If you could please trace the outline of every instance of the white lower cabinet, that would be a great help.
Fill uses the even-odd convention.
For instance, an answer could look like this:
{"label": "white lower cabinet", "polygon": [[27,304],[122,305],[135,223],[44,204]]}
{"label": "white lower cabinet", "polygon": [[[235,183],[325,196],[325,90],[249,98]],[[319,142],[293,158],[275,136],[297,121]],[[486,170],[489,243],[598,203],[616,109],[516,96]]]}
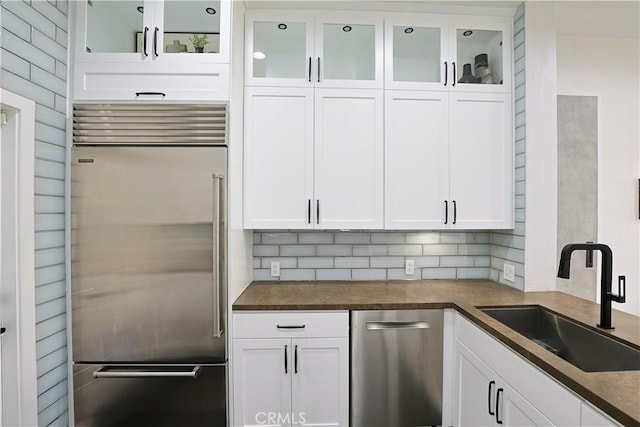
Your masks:
{"label": "white lower cabinet", "polygon": [[348,313],[293,313],[289,312],[260,314],[252,313],[234,314],[235,334],[233,341],[233,400],[234,426],[256,426],[260,425],[279,426],[348,426],[349,380],[349,337]]}
{"label": "white lower cabinet", "polygon": [[583,402],[573,393],[539,370],[460,315],[456,313],[455,328],[455,385],[453,411],[454,425],[465,426],[493,426],[497,425],[514,426],[579,426],[581,422],[581,406]]}

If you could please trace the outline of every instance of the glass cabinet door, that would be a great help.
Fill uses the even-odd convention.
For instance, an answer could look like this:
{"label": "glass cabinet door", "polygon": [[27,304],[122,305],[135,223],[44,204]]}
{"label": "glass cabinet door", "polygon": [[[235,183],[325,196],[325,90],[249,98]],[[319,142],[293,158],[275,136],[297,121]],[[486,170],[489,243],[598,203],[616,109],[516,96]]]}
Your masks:
{"label": "glass cabinet door", "polygon": [[204,53],[220,53],[220,24],[221,6],[219,0],[164,0],[162,46],[161,51],[165,54]]}
{"label": "glass cabinet door", "polygon": [[505,36],[504,31],[497,29],[462,28],[458,25],[455,29],[456,84],[467,88],[473,85],[505,85],[509,82],[505,67],[508,63],[505,59]]}
{"label": "glass cabinet door", "polygon": [[313,20],[307,17],[285,12],[286,11],[269,13],[260,12],[254,19],[249,15],[246,24],[245,84],[252,86],[311,86],[314,75],[312,75],[314,61],[313,56]]}
{"label": "glass cabinet door", "polygon": [[385,71],[386,87],[394,89],[408,89],[445,90],[444,84],[446,67],[444,63],[447,52],[447,40],[446,24],[428,23],[423,20],[395,20],[391,19],[386,21],[385,36]]}
{"label": "glass cabinet door", "polygon": [[381,77],[382,51],[381,26],[374,23],[351,22],[347,20],[339,23],[331,22],[319,22],[315,25],[322,33],[316,33],[317,78],[316,83],[320,86],[339,87],[343,85],[351,87],[376,87]]}
{"label": "glass cabinet door", "polygon": [[144,23],[145,19],[144,1],[137,0],[114,1],[110,0],[88,0],[86,4],[86,28],[85,51],[89,53],[138,53],[142,56]]}

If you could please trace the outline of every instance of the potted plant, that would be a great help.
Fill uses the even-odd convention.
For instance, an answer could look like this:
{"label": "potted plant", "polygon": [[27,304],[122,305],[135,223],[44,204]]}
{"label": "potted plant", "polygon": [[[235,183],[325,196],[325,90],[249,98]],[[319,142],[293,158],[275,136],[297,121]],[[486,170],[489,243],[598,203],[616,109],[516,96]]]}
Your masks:
{"label": "potted plant", "polygon": [[209,43],[207,39],[207,35],[205,34],[194,34],[189,38],[193,45],[196,53],[203,53],[204,49],[204,46]]}

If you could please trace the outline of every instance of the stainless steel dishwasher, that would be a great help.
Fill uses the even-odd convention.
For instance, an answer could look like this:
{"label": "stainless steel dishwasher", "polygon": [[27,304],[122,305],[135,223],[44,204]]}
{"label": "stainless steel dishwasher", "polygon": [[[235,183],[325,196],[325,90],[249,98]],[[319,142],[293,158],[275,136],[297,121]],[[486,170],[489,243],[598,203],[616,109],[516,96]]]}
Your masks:
{"label": "stainless steel dishwasher", "polygon": [[351,312],[351,405],[350,418],[352,427],[397,427],[434,426],[442,424],[443,350],[443,309],[428,310],[371,310]]}

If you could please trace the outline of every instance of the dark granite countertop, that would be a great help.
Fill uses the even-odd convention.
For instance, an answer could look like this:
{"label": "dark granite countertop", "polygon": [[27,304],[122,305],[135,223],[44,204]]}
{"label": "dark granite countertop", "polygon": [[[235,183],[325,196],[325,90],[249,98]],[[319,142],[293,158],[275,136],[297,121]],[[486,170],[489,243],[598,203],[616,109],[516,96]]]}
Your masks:
{"label": "dark granite countertop", "polygon": [[[421,281],[317,282],[254,282],[240,295],[233,305],[233,311],[260,310],[340,310],[395,309],[453,308],[579,395],[624,425],[640,425],[640,371],[606,372],[585,372],[545,350],[518,333],[482,312],[477,307],[485,306],[540,305],[595,329],[599,318],[599,305],[561,292],[523,292],[487,280],[425,280]],[[615,339],[626,341],[636,348],[640,348],[640,318],[614,309],[613,316],[614,331],[601,331]]]}

